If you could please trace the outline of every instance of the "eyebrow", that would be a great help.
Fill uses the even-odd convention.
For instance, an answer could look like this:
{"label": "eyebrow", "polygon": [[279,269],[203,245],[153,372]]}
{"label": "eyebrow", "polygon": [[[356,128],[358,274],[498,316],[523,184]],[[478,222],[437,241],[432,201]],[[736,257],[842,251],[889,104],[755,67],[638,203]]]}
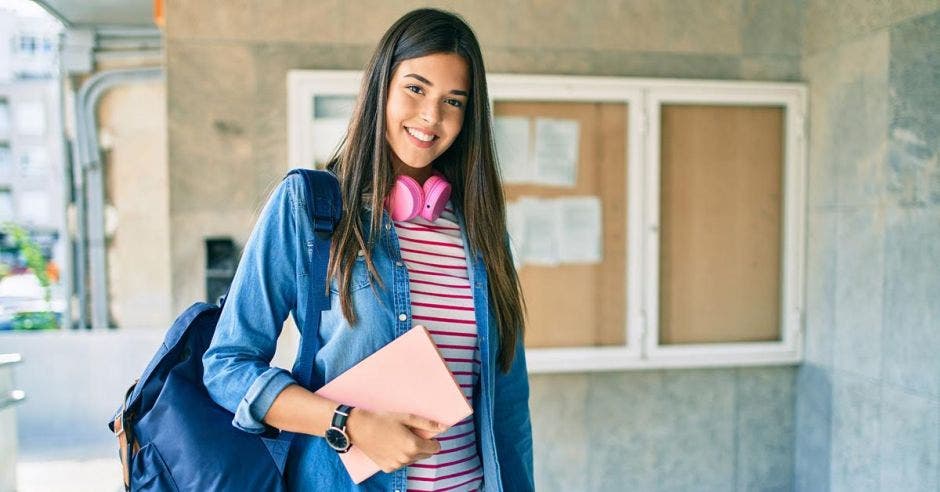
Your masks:
{"label": "eyebrow", "polygon": [[[411,77],[416,79],[430,86],[434,86],[430,81],[418,74],[411,73],[404,76],[405,77]],[[468,92],[462,90],[458,90],[454,89],[449,92],[456,95],[460,95],[468,97]]]}

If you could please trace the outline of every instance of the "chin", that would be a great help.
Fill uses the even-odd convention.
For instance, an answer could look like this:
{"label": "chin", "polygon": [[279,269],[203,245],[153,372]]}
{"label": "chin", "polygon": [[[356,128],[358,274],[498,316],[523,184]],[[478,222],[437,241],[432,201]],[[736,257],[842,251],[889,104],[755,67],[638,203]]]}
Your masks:
{"label": "chin", "polygon": [[410,160],[408,161],[403,161],[404,164],[409,167],[415,169],[422,169],[431,166],[434,160],[428,161],[424,161]]}

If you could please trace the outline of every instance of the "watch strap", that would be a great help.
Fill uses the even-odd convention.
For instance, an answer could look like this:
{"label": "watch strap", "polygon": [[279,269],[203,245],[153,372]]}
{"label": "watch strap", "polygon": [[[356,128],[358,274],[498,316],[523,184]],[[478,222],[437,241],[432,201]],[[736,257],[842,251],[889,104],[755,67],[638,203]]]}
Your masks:
{"label": "watch strap", "polygon": [[344,430],[348,416],[351,411],[353,407],[344,404],[340,404],[335,410],[332,419],[331,426]]}

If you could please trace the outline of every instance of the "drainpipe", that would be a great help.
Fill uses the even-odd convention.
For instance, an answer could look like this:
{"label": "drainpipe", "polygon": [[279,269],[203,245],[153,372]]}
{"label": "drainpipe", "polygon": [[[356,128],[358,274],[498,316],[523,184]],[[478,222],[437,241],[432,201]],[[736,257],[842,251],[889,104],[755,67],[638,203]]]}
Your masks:
{"label": "drainpipe", "polygon": [[[145,83],[164,78],[164,70],[158,67],[108,70],[94,74],[84,82],[78,92],[75,102],[77,152],[73,154],[73,170],[83,176],[76,176],[76,184],[83,193],[79,199],[85,206],[77,205],[78,216],[85,215],[85,220],[78,219],[80,227],[87,236],[88,277],[90,281],[91,325],[94,330],[108,328],[108,307],[105,233],[104,228],[104,177],[98,140],[96,117],[97,104],[106,92],[116,86],[134,83]],[[84,305],[80,314],[80,319],[84,317]],[[84,239],[80,233],[80,242]]]}
{"label": "drainpipe", "polygon": [[[99,149],[95,111],[99,100],[105,92],[117,84],[137,82],[161,77],[160,68],[148,68],[142,69],[113,70],[92,75],[77,92],[74,88],[69,91],[70,100],[66,100],[63,83],[62,102],[63,128],[66,115],[70,116],[73,138],[63,138],[71,171],[71,186],[68,194],[75,211],[75,237],[69,236],[69,258],[71,265],[66,274],[69,297],[66,320],[72,321],[71,297],[75,294],[77,302],[77,329],[108,327],[108,310],[106,258],[103,223],[104,201],[104,183]],[[65,27],[60,55],[60,77],[67,77],[78,83],[75,77],[94,73],[98,60],[124,59],[148,65],[162,65],[162,33],[153,27],[91,26],[73,26],[39,0],[35,0],[60,19]],[[68,103],[72,112],[67,114],[64,105]],[[87,323],[89,310],[92,315],[92,324]]]}

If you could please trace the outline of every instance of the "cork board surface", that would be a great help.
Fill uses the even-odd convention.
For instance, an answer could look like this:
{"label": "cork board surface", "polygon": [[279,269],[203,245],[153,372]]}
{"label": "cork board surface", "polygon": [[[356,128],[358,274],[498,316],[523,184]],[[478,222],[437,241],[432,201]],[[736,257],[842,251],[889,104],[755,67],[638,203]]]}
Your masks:
{"label": "cork board surface", "polygon": [[575,187],[561,187],[526,184],[504,184],[507,203],[525,196],[544,198],[593,195],[601,199],[602,231],[602,261],[597,264],[563,264],[556,266],[523,265],[518,272],[527,304],[526,345],[530,348],[596,346],[622,346],[626,344],[626,306],[627,148],[627,105],[622,103],[497,101],[494,105],[494,116],[515,116],[560,118],[578,120],[580,129],[577,181]]}
{"label": "cork board surface", "polygon": [[660,344],[776,341],[780,339],[779,317],[780,307],[783,139],[784,131],[784,109],[779,107],[752,107],[663,105],[661,113],[661,221],[659,310]]}

